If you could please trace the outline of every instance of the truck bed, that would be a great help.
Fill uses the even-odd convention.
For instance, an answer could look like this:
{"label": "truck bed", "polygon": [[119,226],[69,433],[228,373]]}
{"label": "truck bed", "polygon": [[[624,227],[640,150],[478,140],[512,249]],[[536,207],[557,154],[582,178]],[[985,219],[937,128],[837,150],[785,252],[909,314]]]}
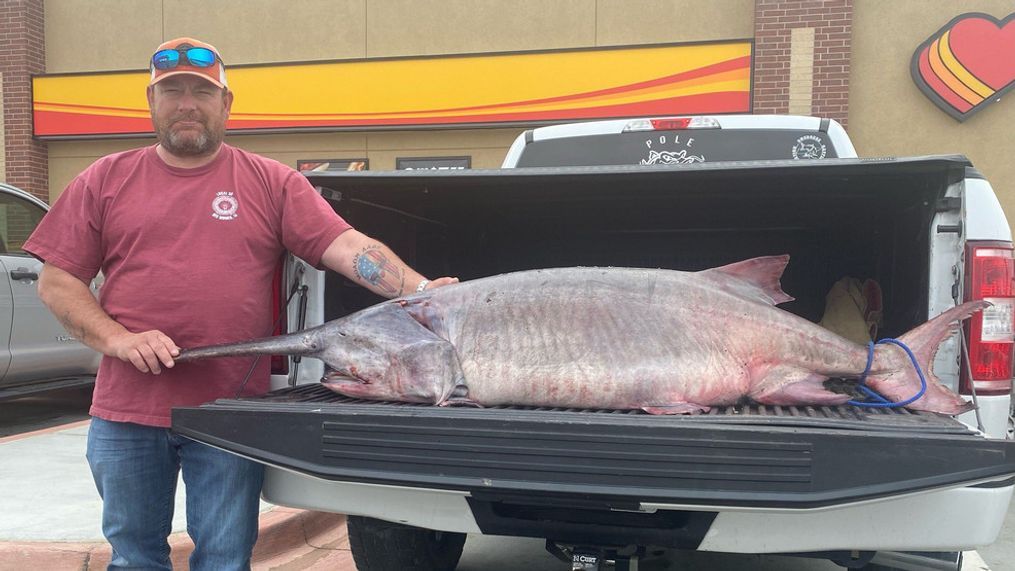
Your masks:
{"label": "truck bed", "polygon": [[[342,512],[439,531],[537,537],[577,545],[632,545],[759,553],[873,550],[950,550],[988,543],[996,538],[1015,478],[1015,442],[989,439],[952,418],[929,413],[848,407],[790,407],[730,406],[691,416],[653,416],[641,412],[518,407],[452,408],[348,399],[315,382],[324,375],[323,365],[307,359],[287,380],[302,384],[257,398],[229,399],[173,411],[173,428],[186,436],[269,464],[264,497],[280,505]],[[693,271],[764,255],[791,255],[781,288],[797,299],[779,307],[815,322],[823,317],[828,292],[843,277],[877,281],[882,292],[883,320],[877,337],[897,337],[953,304],[963,285],[953,271],[961,257],[961,198],[951,190],[977,174],[962,156],[891,159],[826,159],[821,161],[714,163],[675,167],[631,166],[505,169],[495,171],[314,173],[308,177],[339,213],[364,232],[385,242],[426,276],[455,275],[467,280],[516,270],[581,266],[654,267]],[[381,299],[334,273],[314,277],[309,270],[311,325],[348,315]],[[951,387],[957,386],[958,360],[954,345],[939,352],[934,373]],[[947,525],[913,525],[913,521],[935,522],[944,513]]]}
{"label": "truck bed", "polygon": [[174,409],[172,426],[180,434],[272,465],[324,479],[463,491],[486,501],[509,501],[513,498],[570,500],[612,509],[637,509],[647,504],[698,509],[727,506],[800,509],[836,505],[939,488],[981,483],[1015,474],[1015,442],[988,439],[948,416],[898,409],[862,409],[855,407],[796,407],[736,406],[715,408],[708,414],[685,416],[653,416],[641,412],[517,407],[459,408],[348,399],[318,384],[280,390],[258,398],[224,399],[198,407]]}

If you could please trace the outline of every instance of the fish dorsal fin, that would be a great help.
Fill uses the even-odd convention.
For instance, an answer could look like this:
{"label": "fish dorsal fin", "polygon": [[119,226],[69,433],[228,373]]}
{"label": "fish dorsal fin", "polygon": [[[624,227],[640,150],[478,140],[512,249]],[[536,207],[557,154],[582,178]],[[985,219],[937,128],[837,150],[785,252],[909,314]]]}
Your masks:
{"label": "fish dorsal fin", "polygon": [[710,279],[725,291],[744,298],[774,305],[795,299],[781,290],[780,279],[789,260],[789,255],[755,257],[754,258],[723,266],[697,272],[702,276]]}

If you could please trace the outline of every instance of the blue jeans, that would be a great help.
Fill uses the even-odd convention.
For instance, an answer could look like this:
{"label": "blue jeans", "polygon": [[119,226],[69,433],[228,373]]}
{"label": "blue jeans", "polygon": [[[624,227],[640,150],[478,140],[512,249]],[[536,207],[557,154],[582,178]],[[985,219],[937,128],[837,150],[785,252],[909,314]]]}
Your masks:
{"label": "blue jeans", "polygon": [[113,550],[109,570],[130,569],[171,570],[170,549],[167,539],[171,531],[177,479],[181,466],[186,489],[187,530],[196,546],[189,560],[191,571],[223,571],[248,569],[258,527],[259,497],[263,481],[263,466],[173,433],[168,429],[104,420],[93,416],[88,434],[86,455],[103,505],[102,529]]}

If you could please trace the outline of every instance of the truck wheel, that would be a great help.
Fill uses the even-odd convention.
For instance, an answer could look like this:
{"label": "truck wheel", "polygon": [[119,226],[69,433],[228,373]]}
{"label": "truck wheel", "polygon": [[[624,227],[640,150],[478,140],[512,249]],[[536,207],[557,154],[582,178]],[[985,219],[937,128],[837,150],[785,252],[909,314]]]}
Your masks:
{"label": "truck wheel", "polygon": [[463,552],[466,534],[436,531],[359,516],[347,516],[347,525],[349,540],[354,561],[359,571],[454,571]]}

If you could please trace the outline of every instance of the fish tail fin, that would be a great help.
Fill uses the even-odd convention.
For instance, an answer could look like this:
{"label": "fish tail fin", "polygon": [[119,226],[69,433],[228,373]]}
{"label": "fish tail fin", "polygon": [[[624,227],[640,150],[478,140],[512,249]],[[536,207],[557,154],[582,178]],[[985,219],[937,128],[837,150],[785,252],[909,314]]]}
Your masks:
{"label": "fish tail fin", "polygon": [[953,333],[959,330],[961,322],[989,305],[986,301],[970,301],[951,308],[901,336],[899,340],[907,345],[913,351],[921,365],[930,366],[941,344]]}
{"label": "fish tail fin", "polygon": [[[953,414],[959,414],[971,410],[974,406],[943,385],[933,372],[934,359],[942,343],[955,332],[959,330],[962,321],[990,304],[982,301],[972,301],[953,307],[901,336],[898,340],[911,350],[927,382],[926,394],[907,406],[914,409]],[[905,366],[894,368],[885,374],[871,375],[868,379],[868,384],[877,391],[897,402],[918,394],[922,384],[918,374],[907,357]],[[880,345],[875,355],[874,369],[884,368],[885,358],[883,350]]]}

